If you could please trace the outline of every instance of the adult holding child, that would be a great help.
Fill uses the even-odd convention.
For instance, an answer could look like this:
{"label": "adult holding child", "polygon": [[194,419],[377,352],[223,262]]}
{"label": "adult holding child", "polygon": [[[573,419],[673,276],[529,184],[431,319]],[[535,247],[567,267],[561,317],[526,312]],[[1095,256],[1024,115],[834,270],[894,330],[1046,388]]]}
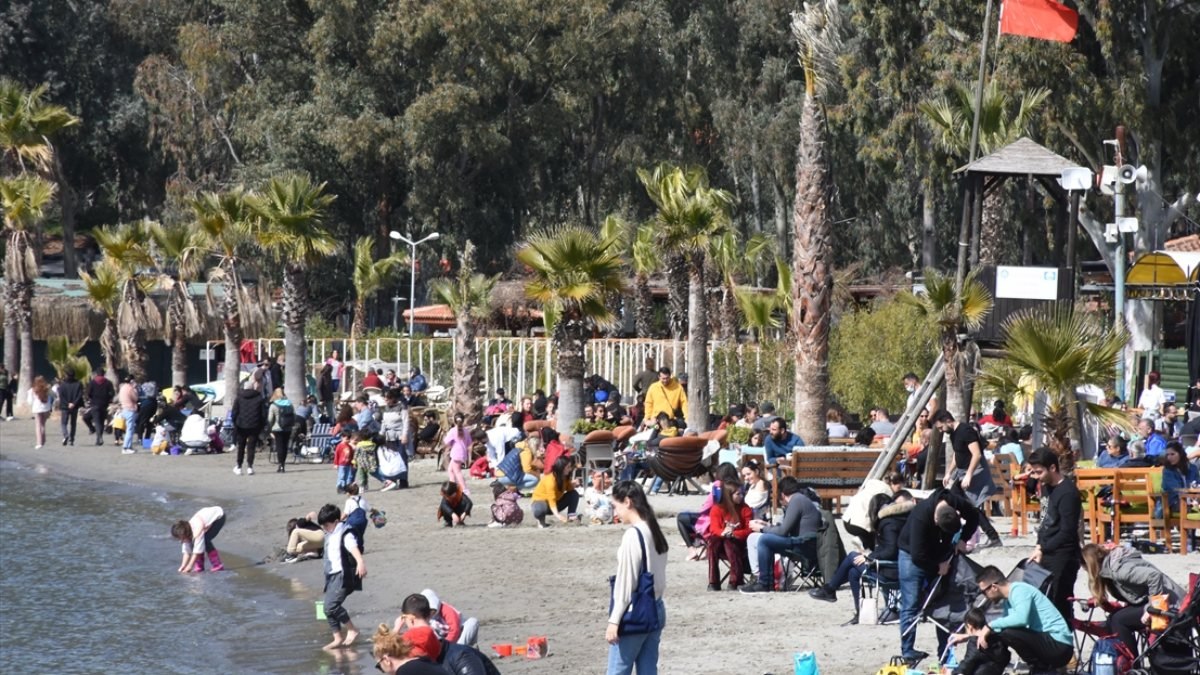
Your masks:
{"label": "adult holding child", "polygon": [[[617,569],[612,581],[611,600],[605,639],[610,644],[607,675],[630,675],[636,667],[638,675],[656,675],[658,671],[659,648],[666,617],[665,606],[662,599],[665,590],[668,544],[655,515],[640,485],[632,481],[620,481],[613,486],[612,499],[615,515],[630,527],[624,533],[617,554]],[[650,575],[650,589],[643,586],[646,575]]]}
{"label": "adult holding child", "polygon": [[665,366],[658,369],[658,381],[650,385],[646,393],[642,426],[649,427],[655,425],[658,414],[664,412],[677,424],[683,420],[687,406],[687,396],[684,388],[678,380],[672,377],[672,370]]}
{"label": "adult holding child", "polygon": [[994,566],[988,566],[977,577],[979,590],[990,601],[1001,604],[1004,611],[1002,616],[981,627],[975,634],[978,649],[985,650],[993,642],[1012,649],[1030,668],[1030,675],[1048,675],[1067,665],[1073,654],[1073,640],[1070,626],[1050,600],[1033,586],[1023,582],[1009,582],[1002,571]]}

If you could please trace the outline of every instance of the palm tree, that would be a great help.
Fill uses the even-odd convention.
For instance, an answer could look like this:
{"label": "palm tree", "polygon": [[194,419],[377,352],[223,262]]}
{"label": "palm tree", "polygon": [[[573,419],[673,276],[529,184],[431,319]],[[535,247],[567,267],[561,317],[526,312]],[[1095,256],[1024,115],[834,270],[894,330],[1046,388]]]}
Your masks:
{"label": "palm tree", "polygon": [[689,380],[687,421],[689,429],[703,431],[707,425],[709,408],[708,355],[708,325],[705,292],[705,269],[707,254],[714,240],[724,234],[729,222],[729,211],[733,198],[729,192],[709,187],[703,170],[695,167],[685,170],[667,165],[660,165],[652,171],[638,169],[638,175],[649,196],[658,209],[655,219],[660,246],[665,250],[682,254],[686,262],[689,282],[687,361]]}
{"label": "palm tree", "polygon": [[649,282],[651,276],[661,270],[662,259],[655,240],[655,232],[652,226],[644,225],[637,228],[632,239],[631,256],[634,278],[635,330],[638,337],[644,339],[653,337],[653,299]]}
{"label": "palm tree", "polygon": [[[1009,94],[1000,91],[997,80],[993,78],[985,89],[980,110],[979,147],[982,153],[989,153],[1017,140],[1026,133],[1034,114],[1050,95],[1049,90],[1041,88],[1022,94],[1015,114],[1010,114],[1012,99]],[[960,156],[968,155],[975,109],[974,95],[970,88],[956,82],[949,97],[918,104],[919,109],[938,138],[939,144],[947,151]],[[981,222],[979,262],[984,265],[993,265],[999,262],[1005,243],[1011,238],[1004,232],[1005,222],[1002,211],[1002,191],[990,190],[985,193]]]}
{"label": "palm tree", "polygon": [[374,240],[370,237],[362,237],[354,244],[354,266],[353,283],[356,293],[354,309],[354,317],[351,329],[351,341],[366,332],[366,299],[378,292],[401,266],[408,262],[407,256],[396,251],[384,258],[376,260],[374,254]]}
{"label": "palm tree", "polygon": [[98,228],[92,232],[106,260],[114,268],[120,283],[120,296],[117,306],[117,328],[123,360],[128,373],[139,382],[147,378],[146,331],[161,325],[161,316],[150,295],[158,280],[153,273],[154,263],[148,245],[153,224],[147,221]]}
{"label": "palm tree", "polygon": [[737,277],[745,275],[754,275],[764,257],[769,254],[771,247],[771,239],[760,234],[753,235],[742,244],[733,230],[728,230],[721,236],[713,239],[710,247],[709,256],[712,263],[711,267],[720,277],[716,292],[719,296],[719,301],[711,306],[720,308],[717,314],[719,321],[714,323],[719,327],[718,338],[723,341],[735,341],[740,323],[738,315],[743,305],[737,297],[738,289]]}
{"label": "palm tree", "polygon": [[242,188],[238,187],[221,193],[205,192],[192,199],[191,206],[204,249],[217,256],[217,264],[208,271],[209,286],[206,292],[206,303],[210,312],[217,309],[217,302],[212,291],[214,282],[221,284],[222,292],[219,310],[222,317],[225,346],[224,383],[226,405],[230,405],[238,389],[240,369],[240,347],[247,330],[252,334],[261,334],[268,323],[267,310],[270,306],[261,284],[251,289],[244,284],[241,273],[250,265],[248,257],[253,249],[254,237],[251,225],[254,217],[247,204],[248,195]]}
{"label": "palm tree", "polygon": [[954,278],[930,269],[924,273],[924,294],[903,293],[897,298],[917,309],[919,313],[931,319],[939,328],[942,351],[946,366],[945,374],[947,393],[946,409],[958,420],[965,420],[970,410],[969,379],[974,373],[974,361],[977,355],[964,353],[959,342],[960,332],[977,330],[991,309],[993,302],[990,294],[973,272],[967,276],[960,291],[956,291]]}
{"label": "palm tree", "polygon": [[99,264],[95,265],[91,274],[81,272],[81,277],[89,304],[104,316],[104,327],[99,339],[101,350],[104,356],[106,376],[114,381],[117,376],[117,369],[122,366],[117,327],[117,309],[120,301],[122,284],[118,270],[110,261],[102,260]]}
{"label": "palm tree", "polygon": [[483,407],[480,395],[480,368],[476,339],[481,323],[490,313],[490,300],[499,276],[490,277],[474,272],[475,246],[468,239],[460,256],[460,269],[454,278],[441,278],[430,282],[430,290],[433,296],[450,307],[456,317],[454,377],[453,382],[455,412],[464,413],[469,424],[474,424],[482,417]]}
{"label": "palm tree", "polygon": [[570,433],[573,424],[582,414],[586,343],[595,328],[613,324],[617,319],[604,301],[609,294],[625,292],[624,273],[619,247],[613,240],[600,238],[595,231],[584,227],[567,225],[533,235],[517,252],[518,260],[531,269],[533,277],[525,285],[526,296],[542,304],[547,326],[556,349],[559,398],[557,428],[560,433]]}
{"label": "palm tree", "polygon": [[159,267],[159,285],[167,291],[167,321],[163,324],[165,340],[169,341],[172,347],[172,386],[178,387],[186,384],[187,374],[187,338],[200,333],[201,323],[195,300],[191,293],[189,285],[199,274],[204,263],[205,243],[203,235],[197,230],[189,226],[165,227],[156,223],[149,228],[157,251]]}
{"label": "palm tree", "polygon": [[24,392],[33,381],[33,347],[32,312],[34,281],[40,272],[31,236],[42,219],[55,193],[55,185],[33,174],[23,174],[14,178],[0,179],[0,209],[3,213],[6,238],[4,303],[5,307],[5,364],[9,372],[18,372],[19,391],[16,404],[23,409],[26,398]]}
{"label": "palm tree", "polygon": [[[1114,380],[1116,360],[1128,339],[1125,330],[1109,326],[1099,317],[1079,311],[1064,303],[1049,309],[1023,310],[1009,317],[1004,324],[1004,357],[1000,362],[986,369],[980,377],[981,383],[1010,394],[1028,388],[1043,393],[1047,399],[1046,411],[1042,421],[1047,434],[1048,446],[1058,455],[1063,472],[1072,472],[1076,460],[1071,441],[1080,442],[1080,413],[1076,403],[1076,391],[1083,386],[1105,386]],[[1129,415],[1111,407],[1084,402],[1085,409],[1102,423],[1131,428]]]}
{"label": "palm tree", "polygon": [[735,292],[736,301],[743,319],[742,325],[750,332],[751,338],[754,342],[759,342],[764,339],[766,331],[770,329],[777,329],[783,324],[775,315],[779,303],[776,296],[760,294],[749,288],[738,287]]}
{"label": "palm tree", "polygon": [[87,358],[79,354],[86,343],[72,344],[66,336],[52,336],[46,339],[46,357],[53,367],[60,378],[65,377],[68,372],[73,372],[80,381],[87,381],[91,366]]}
{"label": "palm tree", "polygon": [[337,250],[337,241],[323,226],[325,215],[336,196],[325,193],[326,183],[316,184],[305,174],[291,174],[280,177],[272,177],[261,194],[251,196],[249,206],[259,219],[259,244],[282,266],[283,276],[281,315],[288,366],[285,371],[285,393],[293,400],[303,400],[306,389],[305,370],[306,347],[305,328],[310,309],[309,272],[323,260]]}
{"label": "palm tree", "polygon": [[795,427],[798,434],[810,444],[822,444],[828,439],[824,419],[829,395],[828,361],[833,289],[832,258],[832,187],[829,160],[825,145],[826,128],[823,101],[837,72],[836,62],[842,51],[840,12],[835,0],[805,3],[804,11],[793,14],[792,31],[798,45],[800,62],[805,74],[806,94],[802,108],[796,163],[796,192],[793,210],[794,229],[793,258],[794,279],[791,324],[795,341]]}

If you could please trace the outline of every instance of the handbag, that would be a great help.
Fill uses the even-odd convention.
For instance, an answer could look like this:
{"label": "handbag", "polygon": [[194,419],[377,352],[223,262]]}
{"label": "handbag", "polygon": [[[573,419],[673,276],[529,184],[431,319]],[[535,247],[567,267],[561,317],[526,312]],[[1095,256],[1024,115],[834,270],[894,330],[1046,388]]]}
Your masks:
{"label": "handbag", "polygon": [[[661,628],[655,595],[653,573],[649,571],[646,549],[643,534],[636,528],[642,555],[642,569],[626,610],[618,627],[618,635],[626,635],[650,633]],[[613,591],[616,577],[614,575],[609,577],[610,589],[610,598],[609,613],[611,613],[614,603]]]}

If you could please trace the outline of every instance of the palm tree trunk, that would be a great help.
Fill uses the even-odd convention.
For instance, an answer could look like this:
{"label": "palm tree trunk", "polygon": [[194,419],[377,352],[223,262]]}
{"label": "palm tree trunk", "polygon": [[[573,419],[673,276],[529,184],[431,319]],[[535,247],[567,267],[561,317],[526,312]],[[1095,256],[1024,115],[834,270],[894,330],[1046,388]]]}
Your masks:
{"label": "palm tree trunk", "polygon": [[636,298],[635,323],[636,332],[638,337],[644,339],[652,337],[653,329],[652,323],[653,319],[653,299],[649,283],[649,276],[645,274],[638,274],[635,278],[635,294]]}
{"label": "palm tree trunk", "polygon": [[117,327],[115,319],[110,316],[105,316],[105,326],[101,334],[100,341],[101,348],[105,361],[105,374],[108,379],[117,382],[117,371],[120,364],[120,355],[117,337]]}
{"label": "palm tree trunk", "polygon": [[[5,301],[4,338],[4,366],[10,374],[18,372],[20,347],[19,339],[19,289],[16,283],[11,279],[6,279],[4,291]],[[6,255],[15,256],[15,252],[10,246]],[[6,264],[6,269],[11,269],[11,265]]]}
{"label": "palm tree trunk", "polygon": [[965,378],[965,366],[964,359],[959,349],[957,338],[957,331],[954,327],[943,330],[941,338],[943,355],[946,366],[945,374],[946,384],[946,408],[958,421],[966,421],[970,411],[970,403],[965,398],[964,382]]}
{"label": "palm tree trunk", "polygon": [[239,389],[240,377],[240,348],[244,333],[242,327],[238,297],[240,290],[235,277],[236,271],[231,269],[226,271],[229,279],[223,286],[224,297],[222,310],[223,316],[225,347],[224,378],[225,391],[224,400],[225,410],[230,410]]}
{"label": "palm tree trunk", "polygon": [[282,318],[284,326],[284,348],[288,366],[284,373],[284,392],[291,401],[303,401],[305,393],[306,353],[305,327],[307,315],[309,293],[307,270],[298,266],[290,266],[285,270],[283,288]]}
{"label": "palm tree trunk", "polygon": [[829,209],[830,191],[827,157],[822,136],[824,127],[823,112],[813,95],[805,97],[802,111],[800,140],[797,151],[796,192],[794,204],[793,299],[792,325],[795,336],[795,431],[807,444],[822,445],[828,440],[824,421],[829,393],[828,355],[833,285],[831,240],[832,226]]}
{"label": "palm tree trunk", "polygon": [[668,316],[672,340],[682,340],[688,333],[689,324],[688,313],[688,284],[686,260],[682,254],[673,254],[667,259],[666,276],[668,288]]}
{"label": "palm tree trunk", "polygon": [[688,430],[707,431],[709,407],[708,356],[707,349],[708,336],[707,305],[704,282],[704,252],[693,252],[688,259],[689,287],[688,338],[687,365],[689,378],[687,395],[688,399],[686,418]]}
{"label": "palm tree trunk", "polygon": [[1006,231],[1005,222],[1003,211],[1004,206],[1002,185],[993,186],[991,191],[986,193],[984,197],[979,237],[979,264],[984,267],[998,264],[1001,260],[1006,248],[1009,235]]}
{"label": "palm tree trunk", "polygon": [[354,304],[354,316],[351,328],[351,339],[352,341],[357,339],[366,333],[366,308],[364,299],[361,295],[356,297]]}
{"label": "palm tree trunk", "polygon": [[584,405],[583,382],[586,364],[584,358],[588,329],[585,323],[575,317],[562,316],[555,328],[553,338],[557,352],[557,367],[559,399],[557,417],[556,430],[565,437],[569,439],[574,422],[581,417]]}
{"label": "palm tree trunk", "polygon": [[25,414],[29,412],[26,393],[31,385],[34,377],[32,315],[32,283],[22,284],[22,302],[19,331],[21,347],[18,386],[14,408],[19,414]]}
{"label": "palm tree trunk", "polygon": [[472,425],[481,421],[483,408],[479,393],[480,383],[480,369],[476,338],[475,324],[466,309],[457,312],[457,330],[454,338],[456,353],[453,382],[454,392],[454,406],[455,412],[464,414],[467,423]]}
{"label": "palm tree trunk", "polygon": [[180,387],[186,385],[187,381],[187,344],[185,332],[186,328],[182,325],[176,325],[172,349],[172,387]]}

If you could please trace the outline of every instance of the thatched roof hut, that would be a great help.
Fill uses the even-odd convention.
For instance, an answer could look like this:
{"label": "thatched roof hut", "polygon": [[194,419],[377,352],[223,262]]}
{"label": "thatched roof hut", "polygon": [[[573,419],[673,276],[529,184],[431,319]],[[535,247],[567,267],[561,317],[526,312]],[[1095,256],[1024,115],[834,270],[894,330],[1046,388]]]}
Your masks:
{"label": "thatched roof hut", "polygon": [[[65,336],[73,342],[97,340],[103,330],[104,316],[89,304],[84,286],[80,280],[57,278],[37,278],[35,285],[33,303],[33,331],[35,340],[41,341],[54,336]],[[203,345],[207,340],[223,340],[223,328],[220,314],[209,312],[205,298],[208,283],[195,283],[190,285],[191,291],[196,300],[201,326],[200,332],[188,339],[189,344]],[[161,316],[166,317],[166,294],[155,291],[151,296],[158,308]],[[163,340],[163,328],[159,326],[147,331],[147,340]],[[215,284],[211,290],[214,297],[219,300],[222,295],[221,288]],[[267,337],[248,334],[246,338]],[[3,317],[3,307],[0,307],[0,321]]]}

